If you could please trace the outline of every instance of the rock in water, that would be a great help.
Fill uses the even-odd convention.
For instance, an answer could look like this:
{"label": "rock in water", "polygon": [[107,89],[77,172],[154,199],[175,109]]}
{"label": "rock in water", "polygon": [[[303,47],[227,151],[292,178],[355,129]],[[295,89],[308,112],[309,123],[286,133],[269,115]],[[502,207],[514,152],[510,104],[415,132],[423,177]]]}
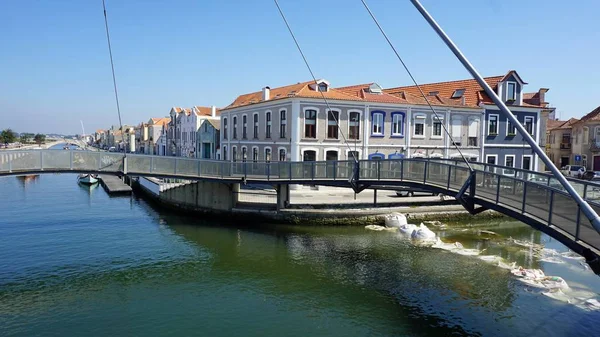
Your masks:
{"label": "rock in water", "polygon": [[421,223],[419,227],[412,232],[411,237],[414,240],[418,241],[435,242],[436,240],[436,234],[432,231],[426,226],[422,223]]}
{"label": "rock in water", "polygon": [[405,215],[400,213],[393,213],[385,216],[385,223],[386,227],[400,227],[404,225],[407,225],[407,219]]}

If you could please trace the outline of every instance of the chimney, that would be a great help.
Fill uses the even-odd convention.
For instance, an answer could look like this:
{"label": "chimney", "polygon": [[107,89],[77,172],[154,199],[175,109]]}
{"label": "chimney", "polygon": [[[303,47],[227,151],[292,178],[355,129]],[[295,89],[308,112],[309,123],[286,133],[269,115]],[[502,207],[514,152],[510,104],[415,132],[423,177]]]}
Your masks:
{"label": "chimney", "polygon": [[263,96],[262,94],[262,100],[265,101],[269,100],[270,98],[270,88],[271,87],[267,86],[262,89]]}
{"label": "chimney", "polygon": [[545,100],[545,93],[550,90],[547,88],[540,88],[538,93],[540,102],[540,105],[545,106],[546,101]]}
{"label": "chimney", "polygon": [[216,117],[216,106],[212,105],[214,106],[211,106],[211,117]]}

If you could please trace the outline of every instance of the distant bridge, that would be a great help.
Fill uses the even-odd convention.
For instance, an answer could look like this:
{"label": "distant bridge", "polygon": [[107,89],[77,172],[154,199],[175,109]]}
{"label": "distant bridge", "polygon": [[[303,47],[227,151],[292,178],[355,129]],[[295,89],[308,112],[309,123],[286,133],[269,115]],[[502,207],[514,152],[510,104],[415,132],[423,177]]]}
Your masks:
{"label": "distant bridge", "polygon": [[[140,155],[104,152],[53,150],[27,150],[0,153],[0,176],[48,173],[92,173],[211,181],[226,184],[255,183],[276,185],[277,189],[285,188],[289,201],[289,184],[304,184],[349,187],[359,192],[365,189],[386,186],[412,186],[455,197],[473,215],[487,209],[494,210],[523,222],[553,237],[584,257],[596,273],[600,275],[600,236],[572,198],[552,175],[507,167],[472,162],[473,172],[462,162],[451,160],[429,159],[363,160],[357,162],[351,161],[279,162],[238,162],[203,160],[173,157]],[[588,182],[570,180],[578,193],[600,214],[600,185]],[[278,193],[278,205],[284,205],[279,198],[286,198],[285,193]]]}

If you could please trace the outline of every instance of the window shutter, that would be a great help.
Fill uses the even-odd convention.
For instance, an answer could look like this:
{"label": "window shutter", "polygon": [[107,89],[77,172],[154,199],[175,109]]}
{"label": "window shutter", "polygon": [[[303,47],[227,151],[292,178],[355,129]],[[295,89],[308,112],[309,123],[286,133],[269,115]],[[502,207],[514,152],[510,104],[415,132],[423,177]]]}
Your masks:
{"label": "window shutter", "polygon": [[461,119],[452,119],[452,123],[451,132],[453,138],[458,138],[462,137],[461,131],[462,121]]}
{"label": "window shutter", "polygon": [[477,137],[478,129],[478,121],[475,119],[473,119],[469,121],[468,137]]}

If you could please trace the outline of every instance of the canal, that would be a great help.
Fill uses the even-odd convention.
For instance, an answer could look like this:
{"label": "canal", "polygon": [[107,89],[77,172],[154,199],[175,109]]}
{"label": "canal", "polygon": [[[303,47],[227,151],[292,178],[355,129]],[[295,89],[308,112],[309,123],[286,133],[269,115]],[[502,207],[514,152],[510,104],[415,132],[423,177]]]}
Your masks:
{"label": "canal", "polygon": [[587,269],[582,261],[567,256],[565,247],[543,234],[515,221],[466,222],[432,227],[447,243],[460,242],[467,249],[477,249],[484,255],[502,257],[503,263],[543,269],[546,274],[563,277],[571,287],[558,300],[518,281],[507,269],[475,256],[426,247],[415,246],[395,233],[371,231],[361,227],[314,227],[205,221],[158,210],[135,196],[109,197],[101,187],[78,186],[75,175],[47,175],[28,178],[0,177],[0,336],[186,336],[191,335],[224,336],[595,336],[600,335],[600,310],[595,310],[585,299],[600,299],[600,279]]}

